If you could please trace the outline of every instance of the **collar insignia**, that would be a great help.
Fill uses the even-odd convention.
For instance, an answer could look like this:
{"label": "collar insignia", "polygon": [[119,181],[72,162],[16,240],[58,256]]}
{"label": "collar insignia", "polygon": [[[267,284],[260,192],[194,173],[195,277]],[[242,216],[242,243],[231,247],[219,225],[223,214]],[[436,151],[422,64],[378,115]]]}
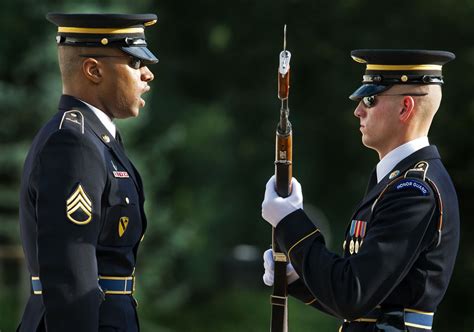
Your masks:
{"label": "collar insignia", "polygon": [[102,140],[106,143],[109,143],[110,141],[110,137],[106,134],[102,134],[101,136]]}
{"label": "collar insignia", "polygon": [[398,176],[400,173],[400,171],[398,170],[393,171],[391,174],[390,172],[389,179],[390,180],[391,180]]}

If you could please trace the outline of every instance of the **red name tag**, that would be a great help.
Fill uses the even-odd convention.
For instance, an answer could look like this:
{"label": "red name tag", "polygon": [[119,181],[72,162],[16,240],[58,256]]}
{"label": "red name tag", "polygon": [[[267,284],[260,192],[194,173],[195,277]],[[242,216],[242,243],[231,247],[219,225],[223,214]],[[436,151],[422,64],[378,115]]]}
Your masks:
{"label": "red name tag", "polygon": [[125,171],[113,171],[113,173],[114,177],[119,178],[129,178],[129,176],[127,172]]}

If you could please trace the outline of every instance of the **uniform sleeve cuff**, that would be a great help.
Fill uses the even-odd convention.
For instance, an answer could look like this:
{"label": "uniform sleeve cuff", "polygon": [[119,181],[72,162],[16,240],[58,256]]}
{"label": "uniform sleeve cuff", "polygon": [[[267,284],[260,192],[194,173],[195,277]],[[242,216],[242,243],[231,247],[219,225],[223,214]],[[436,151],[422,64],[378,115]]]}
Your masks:
{"label": "uniform sleeve cuff", "polygon": [[300,209],[291,213],[281,220],[275,230],[275,237],[281,249],[287,254],[291,262],[291,250],[306,241],[320,235],[319,230],[311,221],[302,209]]}

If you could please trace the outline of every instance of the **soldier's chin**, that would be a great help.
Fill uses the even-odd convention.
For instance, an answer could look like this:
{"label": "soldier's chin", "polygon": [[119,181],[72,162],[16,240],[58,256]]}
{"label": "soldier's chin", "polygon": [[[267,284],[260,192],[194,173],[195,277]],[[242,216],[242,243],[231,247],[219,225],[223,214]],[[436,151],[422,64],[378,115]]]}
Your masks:
{"label": "soldier's chin", "polygon": [[131,110],[131,115],[132,117],[136,117],[138,116],[140,112],[140,108],[138,107]]}
{"label": "soldier's chin", "polygon": [[371,146],[370,142],[367,137],[363,134],[362,135],[362,139],[361,137],[363,145],[369,148],[371,148]]}

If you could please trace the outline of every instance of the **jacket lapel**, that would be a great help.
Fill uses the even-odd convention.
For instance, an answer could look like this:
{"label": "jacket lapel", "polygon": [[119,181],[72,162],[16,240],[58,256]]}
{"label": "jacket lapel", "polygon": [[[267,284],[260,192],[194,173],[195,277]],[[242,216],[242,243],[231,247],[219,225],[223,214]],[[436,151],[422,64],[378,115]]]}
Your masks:
{"label": "jacket lapel", "polygon": [[[122,164],[128,172],[136,186],[141,191],[134,168],[125,153],[125,152],[118,142],[103,125],[90,108],[85,104],[79,100],[71,96],[66,95],[62,95],[59,104],[59,110],[66,111],[73,109],[80,110],[86,120],[85,123],[86,127],[90,128],[93,133],[97,136],[102,143],[108,147]],[[110,139],[108,140],[104,139],[105,135]]]}

